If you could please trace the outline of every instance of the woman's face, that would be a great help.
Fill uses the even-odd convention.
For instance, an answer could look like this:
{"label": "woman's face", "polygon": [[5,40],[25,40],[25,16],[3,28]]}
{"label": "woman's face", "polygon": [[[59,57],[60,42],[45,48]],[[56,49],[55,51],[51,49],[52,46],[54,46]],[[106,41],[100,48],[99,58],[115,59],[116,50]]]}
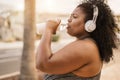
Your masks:
{"label": "woman's face", "polygon": [[85,20],[84,22],[85,16],[85,15],[83,11],[80,7],[79,7],[75,8],[75,9],[72,13],[69,19],[68,20],[68,25],[67,30],[68,34],[70,34],[72,36],[77,36],[78,37],[84,34],[85,30],[84,31],[84,26],[85,22],[84,24]]}

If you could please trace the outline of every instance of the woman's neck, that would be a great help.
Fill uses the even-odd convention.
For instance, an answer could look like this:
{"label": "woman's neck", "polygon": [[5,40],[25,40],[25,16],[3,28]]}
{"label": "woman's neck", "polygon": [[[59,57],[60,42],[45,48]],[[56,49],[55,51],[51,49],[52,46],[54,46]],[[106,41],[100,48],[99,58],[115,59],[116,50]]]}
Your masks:
{"label": "woman's neck", "polygon": [[89,34],[85,34],[87,35],[83,35],[76,38],[79,40],[82,40],[88,38],[90,38],[90,35]]}

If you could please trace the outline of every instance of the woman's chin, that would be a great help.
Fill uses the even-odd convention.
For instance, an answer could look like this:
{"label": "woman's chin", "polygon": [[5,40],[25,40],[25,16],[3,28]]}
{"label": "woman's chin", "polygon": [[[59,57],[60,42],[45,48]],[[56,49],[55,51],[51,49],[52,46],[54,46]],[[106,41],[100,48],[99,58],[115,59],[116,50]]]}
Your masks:
{"label": "woman's chin", "polygon": [[66,32],[71,36],[75,36],[73,34],[68,31]]}

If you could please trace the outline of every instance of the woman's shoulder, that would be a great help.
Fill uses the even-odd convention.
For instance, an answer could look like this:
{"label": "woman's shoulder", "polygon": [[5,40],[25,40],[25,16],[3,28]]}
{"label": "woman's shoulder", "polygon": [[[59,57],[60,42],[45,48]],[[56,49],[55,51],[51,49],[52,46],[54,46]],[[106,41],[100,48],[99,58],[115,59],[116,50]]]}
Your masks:
{"label": "woman's shoulder", "polygon": [[87,50],[87,51],[90,50],[91,51],[98,50],[98,48],[95,41],[93,39],[89,38],[89,39],[82,40],[78,40],[74,41],[69,44],[68,43],[68,47],[71,47],[75,49],[82,50],[82,51]]}
{"label": "woman's shoulder", "polygon": [[[58,53],[58,55],[70,56],[71,58],[71,56],[75,58],[79,58],[77,59],[81,58],[79,59],[83,58],[84,59],[85,57],[85,61],[87,58],[88,60],[93,59],[94,56],[96,56],[96,52],[98,56],[98,50],[96,45],[92,40],[88,39],[85,40],[76,40],[63,47],[63,48],[57,51],[56,53]],[[92,54],[92,58],[91,56]]]}
{"label": "woman's shoulder", "polygon": [[98,56],[99,52],[98,48],[95,42],[93,42],[95,41],[91,39],[87,39],[85,40],[78,40],[74,41],[66,46],[66,50],[69,50],[70,52],[74,52],[74,54],[81,56],[91,57],[89,56],[91,55],[96,55],[97,54]]}

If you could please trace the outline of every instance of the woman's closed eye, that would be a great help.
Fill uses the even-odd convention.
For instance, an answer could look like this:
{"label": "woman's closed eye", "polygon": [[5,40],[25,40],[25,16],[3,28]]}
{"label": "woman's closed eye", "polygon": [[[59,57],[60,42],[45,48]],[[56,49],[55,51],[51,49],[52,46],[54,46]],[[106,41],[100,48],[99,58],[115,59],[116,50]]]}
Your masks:
{"label": "woman's closed eye", "polygon": [[79,18],[77,17],[79,16],[72,14],[71,14],[68,20],[69,21],[71,21],[73,19]]}
{"label": "woman's closed eye", "polygon": [[77,18],[79,16],[75,14],[72,15],[73,18]]}
{"label": "woman's closed eye", "polygon": [[75,14],[71,14],[70,18],[77,18],[79,16]]}

